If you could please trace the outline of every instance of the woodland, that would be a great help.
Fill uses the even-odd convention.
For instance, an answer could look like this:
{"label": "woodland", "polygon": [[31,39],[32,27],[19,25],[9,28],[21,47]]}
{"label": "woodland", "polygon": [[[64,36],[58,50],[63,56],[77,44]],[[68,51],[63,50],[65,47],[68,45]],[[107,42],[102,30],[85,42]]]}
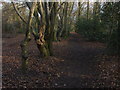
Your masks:
{"label": "woodland", "polygon": [[92,2],[89,0],[86,2],[51,2],[47,1],[43,2],[40,0],[34,0],[34,2],[2,2],[2,88],[115,88],[119,89],[120,87],[120,26],[120,2]]}

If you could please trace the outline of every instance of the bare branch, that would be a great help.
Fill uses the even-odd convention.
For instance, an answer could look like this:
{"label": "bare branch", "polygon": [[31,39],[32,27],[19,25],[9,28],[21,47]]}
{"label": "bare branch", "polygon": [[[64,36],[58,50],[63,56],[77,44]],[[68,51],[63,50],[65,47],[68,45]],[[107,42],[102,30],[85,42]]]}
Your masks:
{"label": "bare branch", "polygon": [[51,13],[54,5],[53,6],[54,3],[53,2],[49,2],[49,15]]}
{"label": "bare branch", "polygon": [[23,17],[21,15],[13,2],[12,3],[14,8],[16,12],[23,22],[27,24],[27,23]]}
{"label": "bare branch", "polygon": [[[3,12],[8,11],[9,10],[13,11],[14,9],[11,10],[12,9],[4,9]],[[18,7],[18,9],[20,9],[26,7],[25,4],[24,6]]]}
{"label": "bare branch", "polygon": [[29,9],[31,9],[32,3],[30,2],[26,2],[26,6],[27,5]]}
{"label": "bare branch", "polygon": [[59,11],[62,6],[65,2],[64,2],[62,3],[61,3],[57,10],[57,13]]}

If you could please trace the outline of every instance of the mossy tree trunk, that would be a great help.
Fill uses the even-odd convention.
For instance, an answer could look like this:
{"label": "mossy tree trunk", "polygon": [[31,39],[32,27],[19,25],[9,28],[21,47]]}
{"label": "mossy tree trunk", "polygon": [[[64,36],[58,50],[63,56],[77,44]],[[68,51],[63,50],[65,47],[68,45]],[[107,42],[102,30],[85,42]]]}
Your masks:
{"label": "mossy tree trunk", "polygon": [[[27,66],[28,60],[28,53],[27,49],[29,41],[31,40],[30,37],[31,39],[31,34],[33,34],[35,41],[39,50],[43,57],[47,57],[48,56],[53,55],[52,48],[53,35],[54,37],[55,35],[55,27],[57,20],[56,21],[58,11],[59,11],[62,5],[62,2],[61,4],[57,2],[43,2],[40,0],[40,2],[37,2],[37,0],[34,2],[26,2],[26,4],[30,11],[29,14],[28,21],[26,22],[22,16],[18,11],[16,11],[19,16],[23,22],[25,22],[27,24],[26,29],[27,29],[26,31],[26,35],[24,40],[21,44],[22,54],[22,68],[25,70]],[[34,19],[33,21],[31,20]]]}
{"label": "mossy tree trunk", "polygon": [[55,29],[56,19],[57,11],[57,7],[58,3],[56,2],[50,2],[48,3],[50,7],[48,8],[51,8],[51,11],[48,15],[47,10],[47,3],[45,3],[46,7],[45,11],[46,13],[45,12],[46,18],[46,32],[45,39],[49,50],[50,56],[53,55],[52,47],[52,43]]}
{"label": "mossy tree trunk", "polygon": [[63,13],[63,24],[62,37],[64,37],[64,38],[68,35],[67,30],[68,32],[67,27],[67,23],[68,19],[67,15],[68,11],[68,2],[65,2]]}
{"label": "mossy tree trunk", "polygon": [[59,23],[59,27],[57,32],[57,36],[58,40],[61,40],[62,36],[64,38],[68,37],[68,36],[70,32],[71,24],[70,26],[71,22],[71,18],[68,16],[71,16],[72,10],[73,12],[74,2],[69,3],[67,2],[66,2],[62,5],[64,6],[60,9],[59,16],[59,20],[58,18]]}
{"label": "mossy tree trunk", "polygon": [[27,51],[28,44],[31,39],[31,29],[32,19],[34,11],[36,4],[36,3],[35,1],[32,5],[32,6],[29,12],[29,16],[26,28],[26,34],[25,38],[21,44],[22,54],[22,70],[25,72],[27,68],[28,58],[28,49]]}
{"label": "mossy tree trunk", "polygon": [[45,39],[45,33],[47,26],[46,27],[47,24],[46,19],[47,17],[48,19],[48,15],[46,18],[45,14],[46,13],[47,13],[45,9],[44,10],[44,6],[43,2],[39,2],[38,5],[39,3],[37,10],[39,11],[36,13],[40,12],[38,13],[42,16],[37,18],[36,19],[37,23],[38,21],[38,30],[37,34],[34,34],[34,37],[38,48],[43,58],[44,57],[50,56],[50,54],[49,50],[48,45]]}

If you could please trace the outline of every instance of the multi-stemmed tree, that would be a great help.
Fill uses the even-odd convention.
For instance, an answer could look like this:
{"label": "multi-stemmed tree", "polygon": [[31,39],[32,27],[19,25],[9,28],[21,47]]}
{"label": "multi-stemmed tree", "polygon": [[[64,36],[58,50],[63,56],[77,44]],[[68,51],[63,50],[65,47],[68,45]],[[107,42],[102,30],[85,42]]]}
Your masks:
{"label": "multi-stemmed tree", "polygon": [[[73,7],[73,4],[69,4],[68,2],[61,2],[63,3],[57,2],[41,2],[43,1],[37,2],[37,0],[33,2],[26,2],[25,4],[27,8],[28,6],[29,12],[28,18],[27,22],[24,18],[20,13],[16,6],[16,3],[13,3],[13,6],[16,12],[26,25],[26,35],[22,43],[21,42],[22,56],[22,66],[25,71],[28,60],[28,52],[27,50],[28,44],[31,39],[31,35],[33,35],[38,48],[42,56],[45,57],[53,55],[52,46],[52,41],[59,36],[57,36],[57,33],[59,33],[58,26],[59,21],[63,23],[60,24],[62,24],[60,32],[61,32],[61,36],[67,36],[69,32],[68,33],[67,26],[68,22],[70,21],[67,19],[71,17],[68,15],[71,15]],[[62,14],[63,15],[62,20],[60,14]],[[63,11],[62,13],[60,12],[61,10]]]}

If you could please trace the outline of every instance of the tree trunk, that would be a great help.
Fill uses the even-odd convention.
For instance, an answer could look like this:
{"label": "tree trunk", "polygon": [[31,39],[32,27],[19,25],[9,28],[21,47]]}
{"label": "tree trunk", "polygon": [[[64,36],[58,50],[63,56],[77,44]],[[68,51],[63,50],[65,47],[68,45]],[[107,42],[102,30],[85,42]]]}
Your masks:
{"label": "tree trunk", "polygon": [[78,19],[80,17],[81,13],[81,2],[78,2]]}
{"label": "tree trunk", "polygon": [[[57,2],[52,3],[54,2],[49,3],[54,6],[50,6],[54,8],[51,9],[51,14],[50,12],[49,17],[47,12],[46,13],[46,17],[48,17],[50,18],[46,18],[47,27],[46,25],[47,29],[46,27],[47,32],[45,33],[47,33],[46,38],[47,39],[45,39],[48,46],[49,52],[51,57],[52,54],[53,56],[52,45],[53,37],[55,29],[56,18],[57,12],[57,8],[56,10],[57,6]],[[47,8],[46,10],[47,11]]]}
{"label": "tree trunk", "polygon": [[89,18],[89,0],[88,0],[87,5],[87,21]]}
{"label": "tree trunk", "polygon": [[46,57],[50,55],[49,51],[48,46],[44,38],[44,33],[45,25],[42,25],[38,28],[40,28],[39,33],[39,35],[35,35],[34,33],[34,36],[38,49],[40,52],[42,56],[42,57]]}
{"label": "tree trunk", "polygon": [[67,20],[68,16],[67,18],[68,8],[68,2],[65,2],[65,5],[63,15],[64,15],[63,22],[63,28],[62,37],[67,37],[68,35],[67,24],[67,22],[68,18]]}
{"label": "tree trunk", "polygon": [[30,8],[29,14],[28,23],[26,27],[27,31],[26,29],[26,35],[24,40],[21,44],[22,56],[22,68],[23,72],[25,72],[27,68],[28,58],[28,51],[27,50],[28,44],[31,39],[30,35],[31,37],[31,29],[30,31],[31,27],[32,19],[35,7],[36,3],[37,2],[34,2],[31,9]]}
{"label": "tree trunk", "polygon": [[117,38],[118,38],[117,42],[118,46],[117,51],[118,49],[118,55],[120,56],[120,2],[116,2],[116,7],[119,8],[117,11],[117,18],[118,16],[117,20],[118,24],[117,33]]}

